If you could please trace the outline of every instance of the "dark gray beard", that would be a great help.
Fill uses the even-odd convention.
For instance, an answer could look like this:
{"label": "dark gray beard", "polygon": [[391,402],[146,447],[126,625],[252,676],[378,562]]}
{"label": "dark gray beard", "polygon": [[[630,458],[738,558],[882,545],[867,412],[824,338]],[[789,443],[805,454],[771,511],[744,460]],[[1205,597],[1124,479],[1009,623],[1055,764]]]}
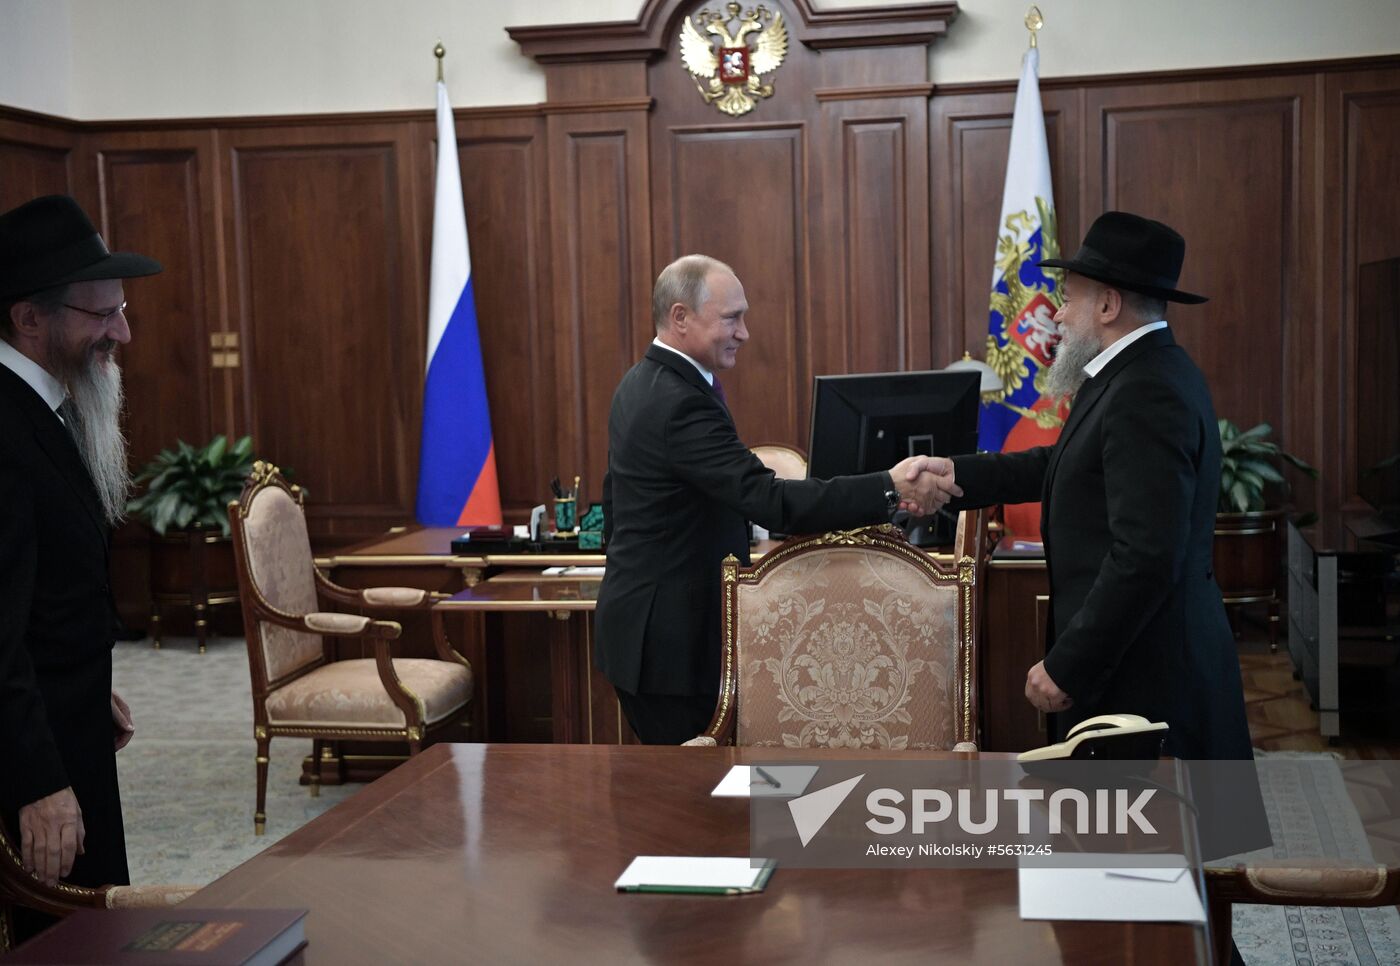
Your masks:
{"label": "dark gray beard", "polygon": [[124,396],[120,368],[114,359],[109,359],[105,366],[92,362],[77,371],[65,375],[70,397],[69,411],[72,415],[73,433],[79,452],[99,495],[107,521],[114,527],[122,521],[131,486],[131,476],[128,468],[126,441],[121,429],[120,418]]}
{"label": "dark gray beard", "polygon": [[1057,346],[1054,359],[1045,381],[1046,394],[1053,399],[1074,396],[1088,377],[1083,368],[1102,351],[1102,345],[1091,335],[1073,336],[1065,332]]}

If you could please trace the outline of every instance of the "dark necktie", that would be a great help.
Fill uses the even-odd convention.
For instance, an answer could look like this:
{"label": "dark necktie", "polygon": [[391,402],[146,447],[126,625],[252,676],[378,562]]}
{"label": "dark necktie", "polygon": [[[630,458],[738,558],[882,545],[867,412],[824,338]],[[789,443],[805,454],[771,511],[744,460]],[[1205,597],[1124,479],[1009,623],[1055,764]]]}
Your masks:
{"label": "dark necktie", "polygon": [[726,410],[728,410],[727,401],[722,384],[717,376],[714,376],[711,388]]}
{"label": "dark necktie", "polygon": [[76,445],[77,440],[76,433],[76,414],[71,398],[65,398],[63,402],[59,405],[57,412],[61,418],[65,429]]}

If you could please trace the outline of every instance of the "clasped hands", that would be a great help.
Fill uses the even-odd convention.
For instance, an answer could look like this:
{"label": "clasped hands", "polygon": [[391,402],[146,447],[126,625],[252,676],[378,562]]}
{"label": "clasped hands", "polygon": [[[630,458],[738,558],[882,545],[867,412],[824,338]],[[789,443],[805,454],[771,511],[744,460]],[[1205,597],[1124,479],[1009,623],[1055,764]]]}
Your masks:
{"label": "clasped hands", "polygon": [[954,465],[952,459],[930,456],[914,456],[901,461],[890,472],[896,490],[900,497],[899,508],[917,517],[930,515],[941,509],[953,498],[963,496],[963,491],[954,482]]}

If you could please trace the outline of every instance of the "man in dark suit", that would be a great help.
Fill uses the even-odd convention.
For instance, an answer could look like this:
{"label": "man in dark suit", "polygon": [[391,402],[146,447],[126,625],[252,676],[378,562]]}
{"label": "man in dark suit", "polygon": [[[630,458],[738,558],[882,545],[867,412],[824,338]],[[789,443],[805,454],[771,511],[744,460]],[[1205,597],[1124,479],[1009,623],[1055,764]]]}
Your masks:
{"label": "man in dark suit", "polygon": [[[608,561],[595,616],[599,669],[607,676],[634,731],[645,744],[677,744],[702,732],[715,710],[720,668],[720,563],[729,553],[749,563],[747,520],[781,532],[802,533],[884,522],[900,506],[935,510],[949,499],[938,474],[910,472],[927,460],[908,459],[891,470],[829,480],[778,480],[739,439],[716,375],[735,366],[737,352],[748,337],[744,289],[729,267],[703,255],[689,255],[669,265],[656,280],[652,307],[657,336],[643,358],[625,375],[614,394],[609,421],[609,460],[604,492]],[[945,461],[935,460],[932,468],[946,471]]]}
{"label": "man in dark suit", "polygon": [[1040,265],[1067,269],[1057,320],[1062,338],[1049,374],[1048,395],[1075,394],[1070,415],[1056,444],[1018,453],[956,457],[952,476],[967,494],[954,507],[1042,501],[1042,531],[1051,587],[1046,657],[1029,669],[1024,694],[1036,708],[1057,714],[1057,737],[1085,718],[1106,713],[1135,713],[1170,724],[1166,753],[1190,759],[1248,759],[1252,757],[1235,646],[1214,577],[1211,551],[1222,456],[1216,418],[1205,378],[1173,338],[1164,320],[1167,302],[1199,303],[1205,298],[1175,290],[1186,248],[1181,236],[1164,224],[1124,212],[1107,212],[1094,223],[1074,259],[1041,261]]}
{"label": "man in dark suit", "polygon": [[[43,879],[92,886],[129,881],[114,754],[134,732],[128,708],[111,689],[114,612],[108,581],[108,532],[122,514],[129,484],[124,441],[120,429],[121,375],[113,354],[130,339],[121,279],[160,272],[160,264],[143,256],[110,252],[80,207],[67,196],[47,196],[0,215],[0,576],[0,768],[0,813],[26,867]],[[40,920],[16,923],[20,933],[33,932]]]}

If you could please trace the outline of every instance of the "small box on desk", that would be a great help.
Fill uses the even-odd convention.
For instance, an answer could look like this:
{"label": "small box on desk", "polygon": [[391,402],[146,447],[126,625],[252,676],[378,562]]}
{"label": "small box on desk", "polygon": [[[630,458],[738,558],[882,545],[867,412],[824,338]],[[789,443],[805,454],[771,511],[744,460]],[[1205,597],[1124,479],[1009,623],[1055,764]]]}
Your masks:
{"label": "small box on desk", "polygon": [[494,554],[520,552],[525,551],[529,545],[528,538],[515,536],[512,526],[468,526],[451,543],[451,552],[458,554]]}

